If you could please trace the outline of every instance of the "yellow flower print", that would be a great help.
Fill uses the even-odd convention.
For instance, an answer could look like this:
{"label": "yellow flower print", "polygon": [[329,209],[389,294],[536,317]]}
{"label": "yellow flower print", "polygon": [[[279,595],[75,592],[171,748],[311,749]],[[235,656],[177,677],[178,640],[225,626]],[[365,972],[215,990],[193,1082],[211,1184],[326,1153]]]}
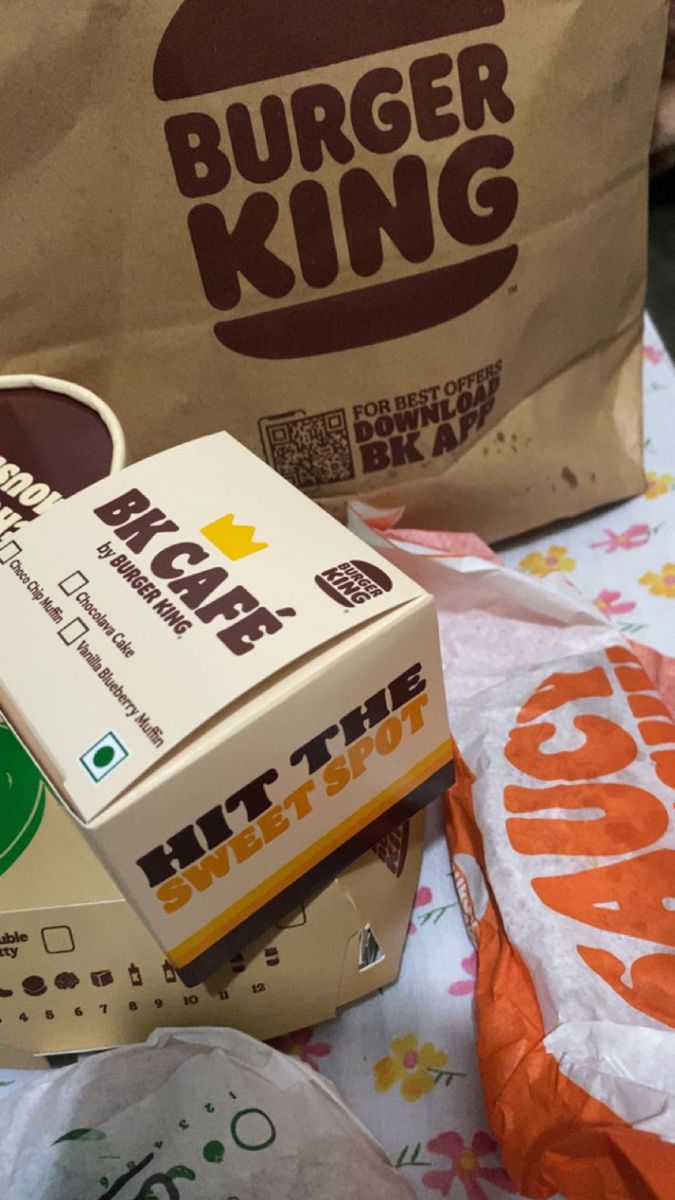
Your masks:
{"label": "yellow flower print", "polygon": [[652,572],[648,572],[641,576],[639,583],[648,588],[652,596],[661,596],[675,599],[675,563],[666,563],[661,569],[660,573]]}
{"label": "yellow flower print", "polygon": [[538,551],[531,553],[520,561],[520,568],[535,576],[544,577],[554,572],[573,572],[576,568],[576,561],[567,555],[567,547],[554,545],[549,547],[546,553]]}
{"label": "yellow flower print", "polygon": [[675,486],[675,477],[669,474],[665,474],[660,476],[651,471],[646,474],[648,485],[645,494],[645,499],[652,500],[669,493]]}
{"label": "yellow flower print", "polygon": [[403,1099],[409,1102],[415,1102],[434,1088],[435,1080],[430,1069],[441,1069],[447,1061],[447,1054],[435,1049],[432,1043],[424,1043],[420,1048],[417,1037],[413,1034],[409,1034],[401,1038],[392,1040],[390,1044],[391,1055],[383,1058],[374,1064],[373,1070],[376,1092],[386,1092],[400,1082],[400,1093]]}

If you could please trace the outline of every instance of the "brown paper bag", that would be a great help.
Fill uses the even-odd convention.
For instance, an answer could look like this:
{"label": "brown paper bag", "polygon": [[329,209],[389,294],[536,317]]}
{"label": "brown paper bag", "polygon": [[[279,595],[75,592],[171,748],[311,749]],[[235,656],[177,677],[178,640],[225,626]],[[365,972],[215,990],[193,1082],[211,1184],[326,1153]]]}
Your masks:
{"label": "brown paper bag", "polygon": [[51,0],[4,4],[0,65],[0,226],[3,232],[0,368],[6,372],[39,371],[75,379],[103,396],[120,416],[133,457],[225,427],[305,491],[338,513],[355,493],[385,506],[404,502],[409,525],[470,527],[494,539],[641,489],[640,338],[644,286],[647,157],[663,52],[667,0],[620,4],[609,0],[322,0],[72,0],[55,19]]}

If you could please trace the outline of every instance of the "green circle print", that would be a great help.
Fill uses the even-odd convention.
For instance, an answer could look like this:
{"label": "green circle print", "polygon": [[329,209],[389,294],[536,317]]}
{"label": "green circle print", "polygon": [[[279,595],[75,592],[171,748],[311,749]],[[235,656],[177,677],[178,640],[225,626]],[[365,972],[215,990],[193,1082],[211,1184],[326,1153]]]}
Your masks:
{"label": "green circle print", "polygon": [[115,756],[115,750],[110,746],[106,745],[99,748],[95,753],[93,757],[93,762],[96,767],[101,769],[107,766],[112,761]]}
{"label": "green circle print", "polygon": [[45,786],[39,771],[12,732],[0,716],[0,876],[13,865],[29,845],[38,829],[44,812],[45,802]]}

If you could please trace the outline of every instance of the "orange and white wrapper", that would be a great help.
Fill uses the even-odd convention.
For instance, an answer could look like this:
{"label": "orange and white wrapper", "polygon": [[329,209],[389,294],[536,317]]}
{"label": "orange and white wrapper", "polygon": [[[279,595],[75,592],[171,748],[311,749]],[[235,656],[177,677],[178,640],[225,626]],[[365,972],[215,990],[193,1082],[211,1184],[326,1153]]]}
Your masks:
{"label": "orange and white wrapper", "polygon": [[438,604],[451,725],[462,755],[457,784],[446,800],[447,829],[457,887],[469,931],[479,950],[476,1000],[478,1052],[487,1110],[509,1174],[520,1191],[530,1197],[566,1196],[567,1200],[672,1200],[675,1196],[675,781],[674,664],[650,650],[629,645],[603,616],[568,583],[536,580],[506,569],[475,539],[395,530],[396,516],[357,506],[351,524],[435,594]]}

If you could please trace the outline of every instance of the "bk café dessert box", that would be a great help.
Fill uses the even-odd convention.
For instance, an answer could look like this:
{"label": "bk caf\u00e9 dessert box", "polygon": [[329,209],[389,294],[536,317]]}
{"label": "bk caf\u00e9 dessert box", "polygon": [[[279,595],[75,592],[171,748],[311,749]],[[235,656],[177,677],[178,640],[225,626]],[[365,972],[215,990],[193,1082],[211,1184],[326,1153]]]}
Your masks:
{"label": "bk caf\u00e9 dessert box", "polygon": [[55,788],[166,952],[166,963],[188,984],[196,983],[298,907],[312,893],[451,782],[452,771],[434,613],[430,598],[404,576],[377,563],[375,555],[225,435],[215,435],[148,460],[76,497],[0,547],[0,595],[3,608],[24,629],[40,672],[26,672],[15,646],[3,654],[3,708]]}
{"label": "bk caf\u00e9 dessert box", "polygon": [[[264,937],[235,956],[204,983],[193,988],[183,986],[176,972],[90,848],[76,824],[49,792],[37,769],[6,725],[0,727],[0,1068],[15,1065],[8,1053],[50,1054],[81,1051],[143,1041],[156,1026],[229,1025],[265,1039],[330,1018],[343,1005],[393,981],[397,975],[421,859],[424,815],[419,813],[359,859],[323,891],[270,928]],[[15,820],[11,830],[5,818],[11,791]]]}

